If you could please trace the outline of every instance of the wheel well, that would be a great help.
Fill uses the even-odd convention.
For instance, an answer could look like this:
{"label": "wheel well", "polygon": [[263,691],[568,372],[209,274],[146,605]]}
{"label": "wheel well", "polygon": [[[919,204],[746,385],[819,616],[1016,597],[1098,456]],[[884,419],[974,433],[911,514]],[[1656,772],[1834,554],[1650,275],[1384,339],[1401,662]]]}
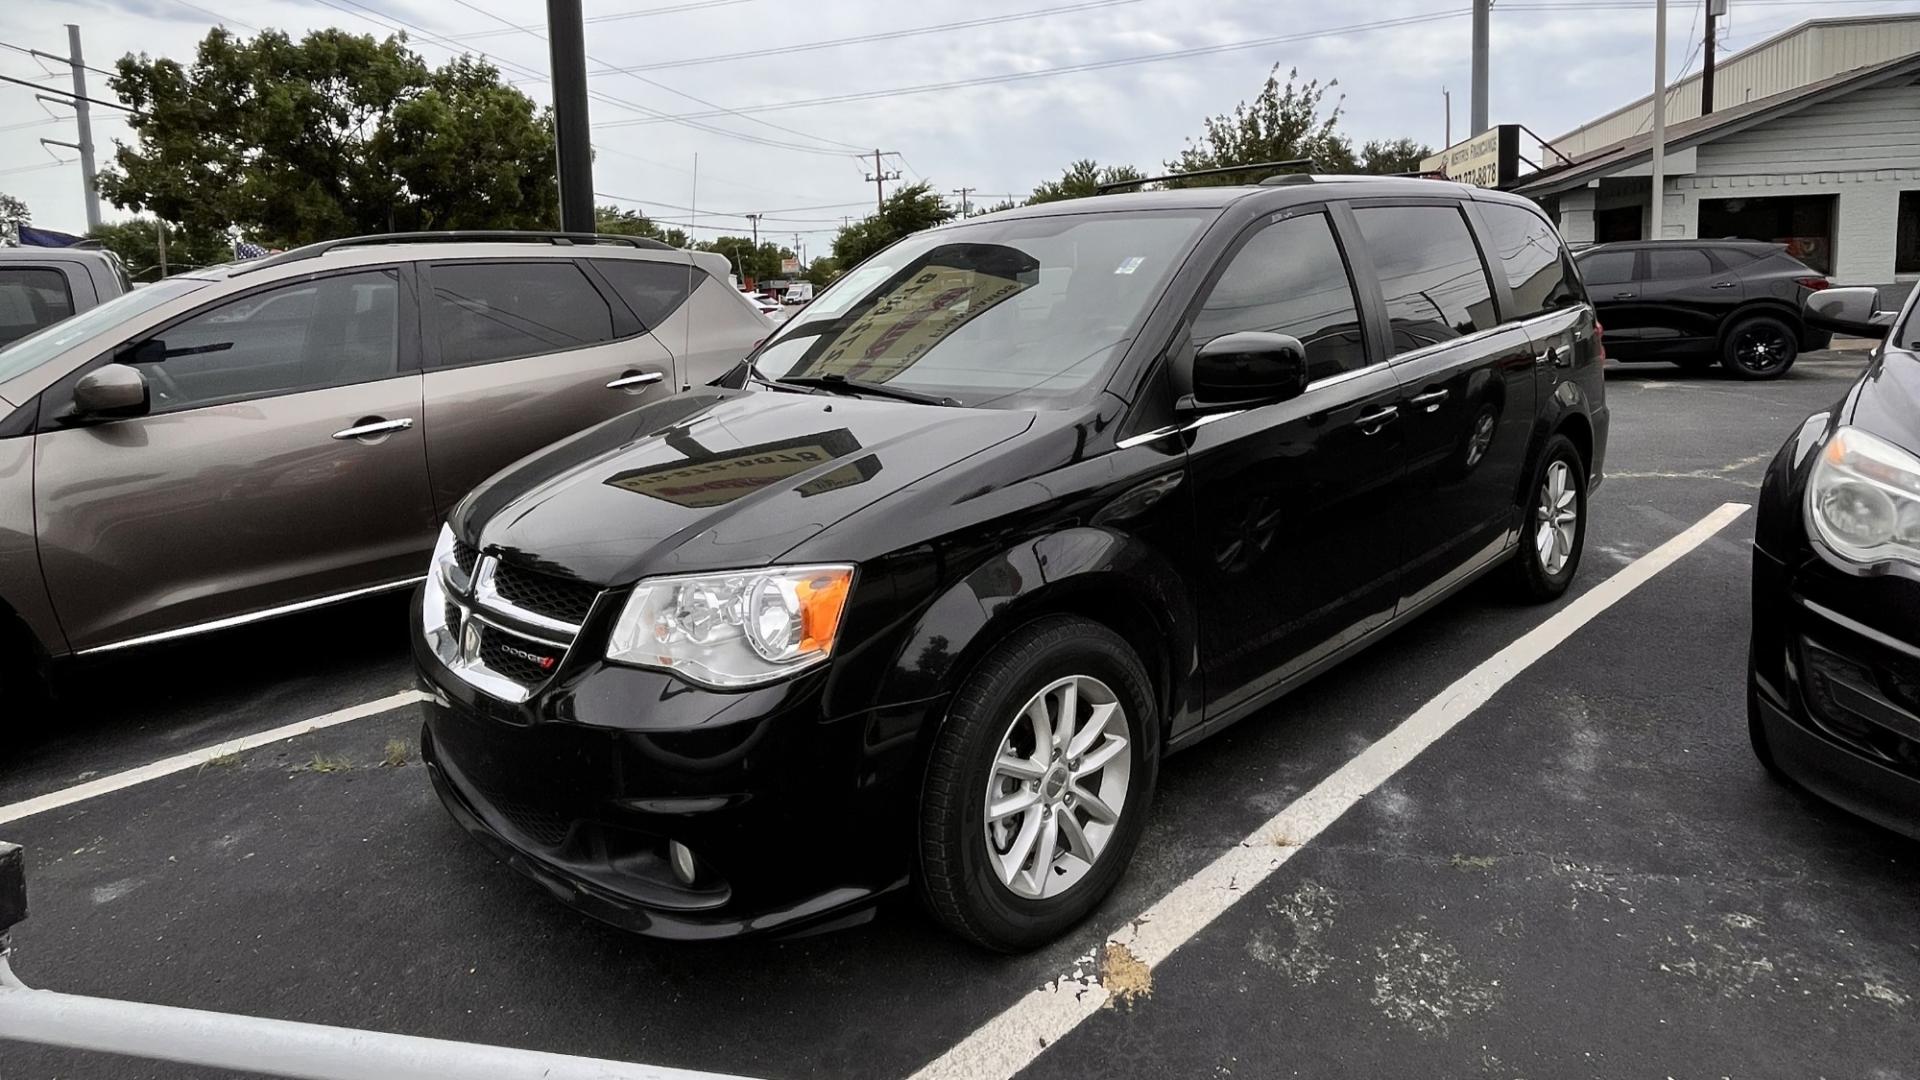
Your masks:
{"label": "wheel well", "polygon": [[1565,435],[1574,445],[1588,473],[1588,479],[1590,483],[1593,463],[1593,434],[1590,420],[1582,413],[1569,413],[1557,427],[1555,433]]}
{"label": "wheel well", "polygon": [[1766,316],[1776,318],[1786,323],[1794,332],[1797,340],[1805,335],[1802,314],[1796,309],[1782,302],[1766,300],[1757,300],[1748,302],[1727,315],[1720,325],[1718,336],[1723,342],[1732,329],[1748,319],[1758,316]]}

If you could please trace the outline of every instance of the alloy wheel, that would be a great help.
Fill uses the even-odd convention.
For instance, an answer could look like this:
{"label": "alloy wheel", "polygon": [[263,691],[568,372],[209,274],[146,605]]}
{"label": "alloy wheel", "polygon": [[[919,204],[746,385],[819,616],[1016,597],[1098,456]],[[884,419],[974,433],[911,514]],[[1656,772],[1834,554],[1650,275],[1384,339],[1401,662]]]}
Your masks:
{"label": "alloy wheel", "polygon": [[1097,861],[1113,837],[1125,807],[1132,766],[1126,714],[1118,696],[1104,682],[1086,675],[1072,675],[1052,682],[1030,698],[1010,722],[999,743],[985,793],[984,835],[989,862],[999,880],[1014,894],[1028,900],[1051,899],[1075,887]]}
{"label": "alloy wheel", "polygon": [[1733,350],[1736,361],[1744,370],[1756,373],[1769,371],[1783,364],[1787,359],[1790,341],[1778,328],[1770,325],[1744,327],[1735,337]]}
{"label": "alloy wheel", "polygon": [[1549,464],[1540,489],[1536,510],[1537,529],[1535,538],[1536,552],[1542,568],[1550,575],[1558,575],[1566,566],[1573,553],[1578,522],[1578,506],[1575,482],[1570,465],[1565,460],[1555,460]]}

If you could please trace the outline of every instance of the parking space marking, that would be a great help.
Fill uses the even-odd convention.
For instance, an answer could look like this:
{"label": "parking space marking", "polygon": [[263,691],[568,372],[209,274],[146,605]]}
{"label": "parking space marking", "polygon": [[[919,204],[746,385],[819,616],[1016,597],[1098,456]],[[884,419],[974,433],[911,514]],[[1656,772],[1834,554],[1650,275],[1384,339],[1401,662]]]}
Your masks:
{"label": "parking space marking", "polygon": [[201,748],[40,796],[0,807],[0,825],[91,799],[182,771],[202,766],[220,757],[253,749],[322,729],[388,712],[411,703],[426,700],[428,696],[417,690],[408,690],[301,721]]}
{"label": "parking space marking", "polygon": [[[1192,877],[1180,884],[1056,979],[1031,992],[914,1074],[913,1080],[1007,1080],[1123,991],[1132,993],[1143,972],[1159,964],[1248,893],[1362,799],[1382,785],[1514,679],[1596,617],[1709,540],[1751,507],[1729,502],[1578,597],[1450,685],[1382,737]],[[1100,972],[1118,955],[1124,959],[1130,982],[1115,992],[1102,983]]]}

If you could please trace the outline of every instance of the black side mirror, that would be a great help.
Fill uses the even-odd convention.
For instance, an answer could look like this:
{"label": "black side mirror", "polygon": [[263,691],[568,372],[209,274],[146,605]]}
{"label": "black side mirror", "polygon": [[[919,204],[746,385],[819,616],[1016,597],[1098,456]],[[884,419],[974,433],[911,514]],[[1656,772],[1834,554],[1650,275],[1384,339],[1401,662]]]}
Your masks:
{"label": "black side mirror", "polygon": [[1879,289],[1870,287],[1844,287],[1817,291],[1807,297],[1803,304],[1806,321],[1816,328],[1869,338],[1885,339],[1898,316],[1898,311],[1881,309]]}
{"label": "black side mirror", "polygon": [[1182,404],[1192,408],[1219,408],[1249,406],[1288,400],[1303,393],[1308,383],[1306,350],[1299,338],[1271,332],[1248,331],[1228,334],[1209,341],[1198,349],[1192,364],[1190,390]]}
{"label": "black side mirror", "polygon": [[86,418],[110,418],[143,415],[150,409],[149,388],[143,375],[136,369],[121,363],[111,363],[95,369],[82,377],[73,388],[75,415]]}

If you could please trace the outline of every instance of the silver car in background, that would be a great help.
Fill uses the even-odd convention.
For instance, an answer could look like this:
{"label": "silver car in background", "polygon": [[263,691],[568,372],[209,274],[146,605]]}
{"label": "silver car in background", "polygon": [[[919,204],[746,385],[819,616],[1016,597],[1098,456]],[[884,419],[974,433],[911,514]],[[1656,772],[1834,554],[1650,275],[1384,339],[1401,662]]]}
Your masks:
{"label": "silver car in background", "polygon": [[413,584],[424,573],[439,521],[473,485],[522,456],[575,432],[724,373],[770,331],[770,323],[705,258],[644,239],[537,233],[381,235],[327,243],[169,278],[25,337],[0,352],[0,699],[8,698],[38,662],[153,643]]}

